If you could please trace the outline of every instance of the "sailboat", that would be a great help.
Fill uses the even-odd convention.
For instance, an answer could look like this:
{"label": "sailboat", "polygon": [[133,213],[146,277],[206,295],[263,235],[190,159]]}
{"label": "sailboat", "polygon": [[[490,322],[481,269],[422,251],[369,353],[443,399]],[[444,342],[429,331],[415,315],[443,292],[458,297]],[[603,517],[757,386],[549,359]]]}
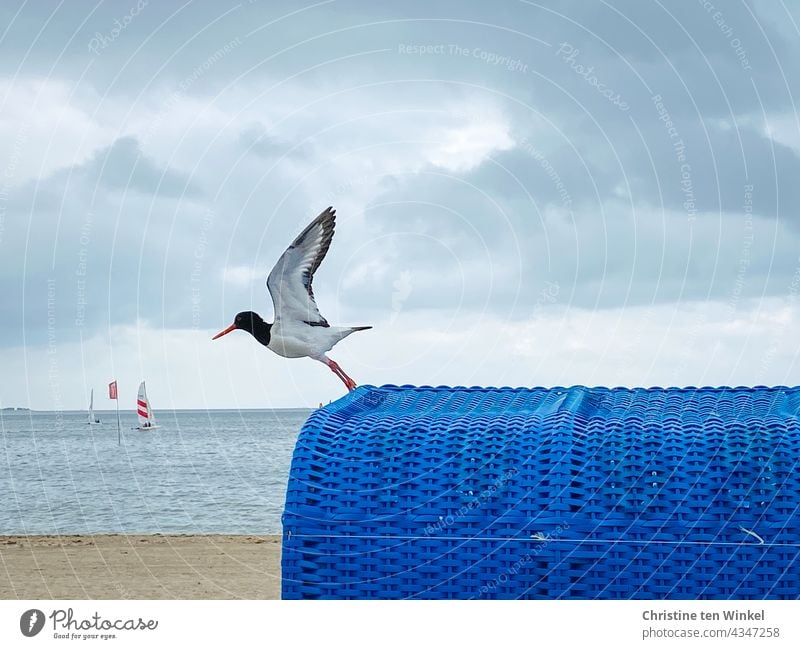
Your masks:
{"label": "sailboat", "polygon": [[137,397],[137,412],[139,425],[135,429],[137,430],[148,431],[159,427],[156,423],[154,417],[146,392],[145,382],[143,380],[139,387]]}
{"label": "sailboat", "polygon": [[93,408],[93,387],[90,394],[90,401],[88,413],[88,425],[96,424],[100,424],[101,423],[100,419],[95,416]]}

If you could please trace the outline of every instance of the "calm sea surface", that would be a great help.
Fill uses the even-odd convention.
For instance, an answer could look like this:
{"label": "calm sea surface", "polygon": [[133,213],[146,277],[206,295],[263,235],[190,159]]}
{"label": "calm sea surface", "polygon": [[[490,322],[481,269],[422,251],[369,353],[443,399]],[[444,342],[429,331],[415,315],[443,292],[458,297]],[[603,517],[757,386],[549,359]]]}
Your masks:
{"label": "calm sea surface", "polygon": [[97,412],[103,424],[88,426],[85,413],[0,413],[0,534],[84,533],[279,533],[290,461],[297,435],[311,410],[213,411],[155,411],[160,428],[146,433],[130,429],[137,423],[134,412],[122,412],[122,445],[118,445],[115,412]]}

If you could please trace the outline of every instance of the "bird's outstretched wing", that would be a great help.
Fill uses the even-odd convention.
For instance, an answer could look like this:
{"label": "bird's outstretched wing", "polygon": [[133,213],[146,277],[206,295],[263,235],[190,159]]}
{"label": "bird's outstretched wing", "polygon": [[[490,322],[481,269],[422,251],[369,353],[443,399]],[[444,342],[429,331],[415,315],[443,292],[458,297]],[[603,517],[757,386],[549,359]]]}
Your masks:
{"label": "bird's outstretched wing", "polygon": [[304,322],[313,326],[329,327],[328,322],[320,313],[315,301],[312,288],[313,276],[329,249],[334,232],[335,222],[335,211],[329,206],[307,226],[283,254],[267,277],[267,287],[273,300],[276,322],[280,320],[286,322],[291,320]]}

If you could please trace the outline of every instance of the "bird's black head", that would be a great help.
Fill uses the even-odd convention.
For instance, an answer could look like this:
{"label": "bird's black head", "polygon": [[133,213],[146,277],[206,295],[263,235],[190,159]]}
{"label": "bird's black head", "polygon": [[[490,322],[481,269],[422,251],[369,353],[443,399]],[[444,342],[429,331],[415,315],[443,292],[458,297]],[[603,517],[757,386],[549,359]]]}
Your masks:
{"label": "bird's black head", "polygon": [[263,345],[268,345],[270,338],[270,324],[265,322],[257,313],[250,311],[245,311],[237,314],[234,319],[234,323],[224,330],[215,335],[212,339],[216,339],[238,329],[246,331],[250,333]]}
{"label": "bird's black head", "polygon": [[264,323],[263,319],[256,313],[251,311],[239,312],[235,317],[234,322],[237,329],[242,329],[253,333],[258,323]]}

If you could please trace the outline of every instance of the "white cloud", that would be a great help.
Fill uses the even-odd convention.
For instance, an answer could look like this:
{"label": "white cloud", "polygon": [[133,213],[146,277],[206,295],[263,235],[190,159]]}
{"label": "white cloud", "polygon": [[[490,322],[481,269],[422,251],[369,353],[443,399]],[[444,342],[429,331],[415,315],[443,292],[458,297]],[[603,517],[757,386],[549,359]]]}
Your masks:
{"label": "white cloud", "polygon": [[223,277],[224,281],[237,287],[246,288],[250,288],[255,281],[265,281],[268,274],[269,270],[265,268],[245,266],[226,266],[223,270]]}
{"label": "white cloud", "polygon": [[743,303],[734,312],[726,302],[698,302],[597,310],[556,306],[539,310],[532,320],[511,322],[487,312],[466,320],[437,312],[401,312],[390,321],[374,322],[377,328],[342,349],[343,365],[359,381],[372,383],[510,386],[555,385],[625,385],[629,386],[795,384],[800,383],[800,368],[796,361],[800,347],[791,334],[800,324],[800,311],[790,300],[771,298]]}
{"label": "white cloud", "polygon": [[770,112],[765,115],[763,111],[758,113],[750,113],[737,115],[733,121],[725,118],[708,118],[707,123],[723,132],[727,132],[736,127],[737,129],[748,128],[758,132],[764,137],[776,143],[789,148],[800,154],[800,117],[794,111],[784,112]]}
{"label": "white cloud", "polygon": [[800,117],[793,112],[777,115],[769,115],[767,118],[763,128],[763,134],[772,140],[782,145],[791,148],[800,156]]}
{"label": "white cloud", "polygon": [[[13,165],[13,185],[29,179],[45,176],[58,169],[86,162],[95,151],[110,144],[119,134],[112,124],[106,123],[102,115],[92,114],[100,101],[99,97],[85,87],[74,88],[59,79],[22,78],[14,79],[0,79],[0,97],[4,98],[0,112],[0,141],[6,143],[0,156],[0,166],[7,169]],[[14,142],[19,142],[22,146],[14,147]]]}
{"label": "white cloud", "polygon": [[511,136],[509,125],[501,121],[476,121],[462,126],[443,129],[438,137],[439,141],[428,155],[430,162],[437,166],[454,173],[462,173],[470,171],[478,166],[488,157],[496,152],[508,150],[514,146],[514,141]]}
{"label": "white cloud", "polygon": [[[487,313],[466,321],[433,311],[389,313],[370,331],[353,335],[330,353],[360,384],[541,385],[705,385],[800,384],[800,368],[796,362],[800,348],[792,333],[800,328],[800,309],[790,300],[771,298],[745,303],[735,313],[723,302],[671,304],[596,311],[556,306],[542,310],[529,322],[510,322]],[[143,325],[111,328],[108,334],[80,343],[58,345],[56,382],[49,380],[52,357],[43,349],[12,349],[4,354],[4,369],[22,380],[4,383],[0,391],[0,404],[32,407],[36,409],[83,408],[91,386],[101,395],[111,377],[119,379],[123,408],[131,408],[136,384],[146,378],[154,408],[286,407],[318,404],[344,395],[344,388],[326,366],[308,359],[282,359],[258,344],[243,331],[212,342],[213,330],[162,330]],[[112,406],[100,397],[99,409]]]}

